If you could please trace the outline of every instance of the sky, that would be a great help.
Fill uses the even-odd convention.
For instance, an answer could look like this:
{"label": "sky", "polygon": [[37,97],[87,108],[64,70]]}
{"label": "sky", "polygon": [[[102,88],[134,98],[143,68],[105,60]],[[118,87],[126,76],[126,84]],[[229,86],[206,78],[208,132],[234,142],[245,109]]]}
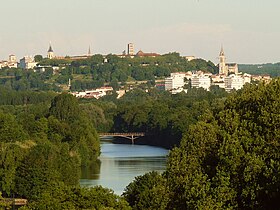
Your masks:
{"label": "sky", "polygon": [[0,60],[6,60],[9,54],[14,54],[19,58],[28,55],[40,54],[46,56],[50,41],[56,55],[61,56],[86,54],[90,45],[93,54],[121,54],[130,42],[134,43],[135,51],[154,52],[162,54],[173,52],[178,52],[183,56],[191,55],[217,63],[220,49],[222,45],[228,62],[245,63],[271,63],[280,62],[280,0],[274,0],[0,0]]}

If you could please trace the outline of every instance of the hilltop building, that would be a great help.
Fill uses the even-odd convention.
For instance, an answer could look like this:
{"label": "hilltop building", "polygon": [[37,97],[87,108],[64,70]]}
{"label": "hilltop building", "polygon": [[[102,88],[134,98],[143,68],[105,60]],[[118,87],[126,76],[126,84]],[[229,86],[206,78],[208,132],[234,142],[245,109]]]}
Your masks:
{"label": "hilltop building", "polygon": [[230,92],[232,90],[238,90],[242,88],[243,88],[244,84],[244,78],[240,76],[233,74],[230,75],[224,79],[225,86],[225,90],[228,92]]}
{"label": "hilltop building", "polygon": [[191,79],[191,87],[196,88],[202,88],[208,91],[210,90],[211,83],[211,79],[209,75],[202,74],[198,75],[197,74],[193,74],[192,78]]}
{"label": "hilltop building", "polygon": [[165,89],[166,91],[170,91],[173,94],[175,94],[183,91],[183,87],[185,84],[186,73],[182,72],[177,72],[175,73],[171,73],[171,76],[166,78],[165,79]]}
{"label": "hilltop building", "polygon": [[52,59],[56,56],[54,56],[54,52],[50,43],[49,48],[49,49],[47,53],[47,57],[48,59]]}
{"label": "hilltop building", "polygon": [[129,43],[128,45],[128,49],[127,54],[130,56],[134,56],[134,44],[133,43]]}
{"label": "hilltop building", "polygon": [[238,67],[237,63],[226,63],[226,59],[225,54],[222,46],[221,49],[219,56],[219,65],[218,63],[219,69],[219,74],[222,74],[227,76],[232,73],[234,74],[238,74]]}
{"label": "hilltop building", "polygon": [[23,69],[33,69],[35,66],[36,68],[37,62],[35,62],[33,57],[31,56],[24,56],[21,60],[20,58],[20,62],[19,67]]}
{"label": "hilltop building", "polygon": [[135,56],[138,57],[156,57],[160,56],[160,54],[154,53],[144,53],[141,49],[140,52],[139,50]]}
{"label": "hilltop building", "polygon": [[8,61],[4,60],[5,61],[0,61],[0,69],[4,68],[5,67],[12,68],[16,68],[18,67],[18,63],[15,55],[11,54],[10,56],[9,54],[9,58]]}
{"label": "hilltop building", "polygon": [[189,61],[196,59],[196,57],[194,56],[184,56],[185,59]]}

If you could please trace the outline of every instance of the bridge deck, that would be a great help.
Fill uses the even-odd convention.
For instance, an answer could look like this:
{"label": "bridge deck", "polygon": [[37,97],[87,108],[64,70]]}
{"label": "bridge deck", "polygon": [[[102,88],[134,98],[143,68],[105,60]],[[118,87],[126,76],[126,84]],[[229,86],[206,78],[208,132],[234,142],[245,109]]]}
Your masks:
{"label": "bridge deck", "polygon": [[145,133],[137,132],[133,133],[99,133],[99,136],[121,136],[125,137],[124,136],[128,137],[129,136],[136,136],[134,137],[139,136],[145,136]]}

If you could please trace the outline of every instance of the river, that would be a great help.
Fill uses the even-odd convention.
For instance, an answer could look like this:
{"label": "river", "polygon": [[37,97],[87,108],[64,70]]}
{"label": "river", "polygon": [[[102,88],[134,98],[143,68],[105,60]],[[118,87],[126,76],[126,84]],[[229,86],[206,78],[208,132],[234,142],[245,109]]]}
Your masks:
{"label": "river", "polygon": [[116,194],[121,195],[128,184],[133,181],[136,176],[142,175],[148,172],[153,171],[163,172],[166,167],[166,157],[168,153],[168,150],[162,148],[144,145],[118,144],[114,144],[111,142],[105,141],[101,141],[101,151],[100,160],[101,164],[96,164],[93,166],[82,171],[82,177],[80,181],[81,186],[85,186],[89,187],[97,185],[112,189]]}

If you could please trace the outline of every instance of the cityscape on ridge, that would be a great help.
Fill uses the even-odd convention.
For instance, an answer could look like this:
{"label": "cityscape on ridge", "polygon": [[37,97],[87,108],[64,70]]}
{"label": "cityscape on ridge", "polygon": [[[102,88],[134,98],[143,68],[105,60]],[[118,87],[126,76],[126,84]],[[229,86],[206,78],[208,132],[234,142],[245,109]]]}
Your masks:
{"label": "cityscape on ridge", "polygon": [[[227,63],[224,50],[222,45],[219,55],[219,63],[216,65],[219,73],[215,74],[198,69],[193,71],[181,72],[172,72],[169,77],[167,77],[159,83],[154,86],[159,87],[164,87],[165,90],[174,94],[188,91],[184,87],[188,86],[195,88],[202,88],[209,91],[211,86],[217,86],[224,89],[228,92],[241,89],[246,83],[251,83],[251,81],[258,81],[262,80],[267,82],[271,80],[270,75],[251,75],[247,73],[239,72],[237,63]],[[24,56],[18,63],[16,56],[11,54],[9,57],[8,61],[0,61],[0,68],[18,68],[29,70],[44,72],[46,68],[51,68],[54,70],[54,74],[61,72],[66,66],[48,66],[42,65],[31,56]],[[122,54],[116,55],[120,58],[155,58],[161,56],[160,54],[152,52],[144,52],[141,50],[135,53],[135,48],[133,43],[128,43],[127,50],[123,50]],[[99,98],[111,93],[114,88],[106,86],[108,87],[101,87],[96,89],[80,91],[81,92],[72,92],[73,95],[80,98]],[[50,43],[45,59],[50,59],[61,60],[65,59],[70,60],[80,60],[92,58],[91,48],[89,46],[87,54],[74,56],[56,56],[51,44]],[[200,59],[193,56],[181,56],[189,62],[196,59]],[[117,91],[118,95],[118,98],[124,95],[127,90],[121,89]],[[103,63],[107,63],[108,59],[103,54]],[[146,66],[151,65],[148,63],[141,63],[140,66]],[[69,78],[68,86],[69,90],[71,86],[71,81]],[[160,64],[156,63],[154,65],[158,66]],[[41,55],[36,55],[43,58]]]}

